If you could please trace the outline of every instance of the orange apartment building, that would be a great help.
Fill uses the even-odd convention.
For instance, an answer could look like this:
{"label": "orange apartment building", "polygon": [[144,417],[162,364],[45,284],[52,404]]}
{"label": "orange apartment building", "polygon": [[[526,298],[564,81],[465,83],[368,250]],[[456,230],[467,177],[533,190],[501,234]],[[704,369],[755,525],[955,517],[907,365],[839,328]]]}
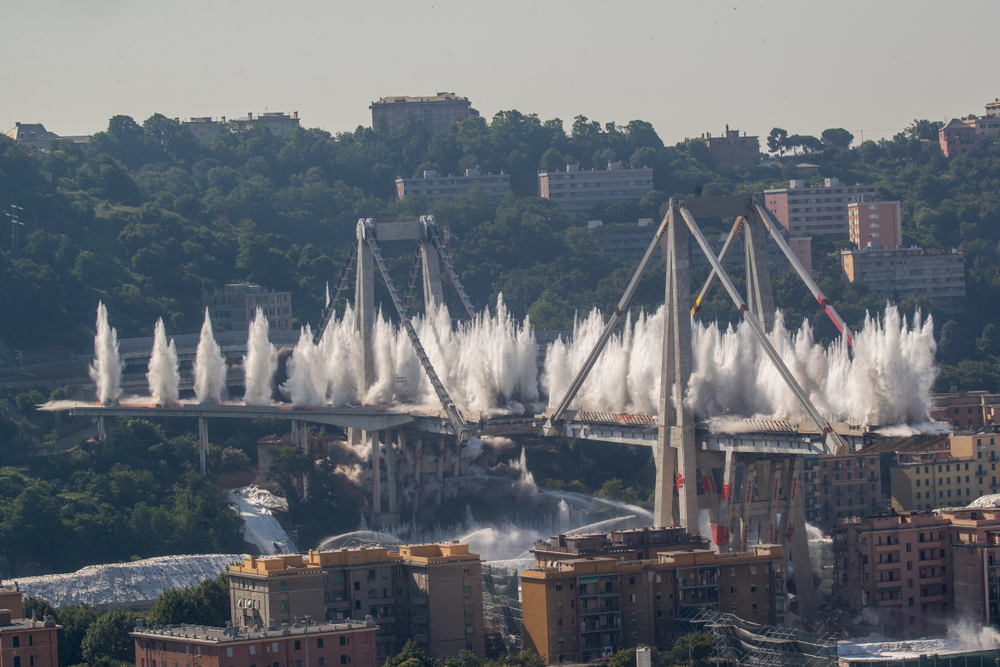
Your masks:
{"label": "orange apartment building", "polygon": [[0,667],[59,667],[58,654],[57,631],[62,627],[57,625],[52,616],[46,616],[41,620],[23,618],[22,592],[16,589],[0,588]]}
{"label": "orange apartment building", "polygon": [[777,221],[793,236],[800,236],[806,232],[815,232],[834,240],[846,240],[850,238],[847,208],[850,202],[860,196],[874,196],[876,187],[859,185],[851,186],[840,185],[838,178],[826,178],[823,186],[807,186],[803,179],[791,180],[788,188],[769,189],[764,191],[764,204]]}
{"label": "orange apartment building", "polygon": [[521,572],[521,588],[524,647],[535,650],[549,664],[564,662],[586,662],[602,656],[609,647],[613,651],[642,645],[666,647],[686,620],[706,608],[727,612],[754,623],[785,625],[784,548],[777,545],[756,545],[751,552],[714,554],[701,539],[676,529],[647,529],[644,536],[641,531],[591,535],[555,536],[549,543],[539,543],[535,549],[535,568]]}
{"label": "orange apartment building", "polygon": [[461,543],[401,546],[399,553],[390,553],[384,548],[364,548],[309,552],[308,556],[298,555],[246,558],[243,564],[229,567],[232,622],[235,627],[259,629],[272,620],[281,627],[288,627],[304,615],[334,623],[350,620],[374,620],[379,626],[376,641],[376,657],[380,662],[394,654],[409,640],[415,640],[427,654],[434,657],[457,656],[460,650],[468,650],[483,656],[485,648],[480,557]]}
{"label": "orange apartment building", "polygon": [[850,241],[860,248],[897,248],[902,244],[901,225],[901,201],[873,201],[866,196],[862,196],[848,204],[848,217]]}
{"label": "orange apartment building", "polygon": [[145,627],[141,619],[131,635],[135,643],[135,667],[169,667],[183,664],[199,667],[300,667],[307,665],[314,667],[338,667],[345,664],[354,667],[378,667],[375,648],[376,627],[374,622],[312,623],[279,627],[275,625],[259,629],[234,627],[218,628],[185,624],[163,628]]}
{"label": "orange apartment building", "polygon": [[834,566],[833,594],[840,603],[856,614],[871,612],[879,618],[880,631],[885,635],[900,638],[915,638],[942,632],[942,620],[969,615],[990,624],[1000,620],[1000,510],[963,508],[865,518],[837,527],[833,532]]}
{"label": "orange apartment building", "polygon": [[978,153],[981,146],[980,137],[974,120],[968,122],[955,118],[939,130],[939,143],[942,154],[946,157],[951,157],[960,154],[967,154]]}

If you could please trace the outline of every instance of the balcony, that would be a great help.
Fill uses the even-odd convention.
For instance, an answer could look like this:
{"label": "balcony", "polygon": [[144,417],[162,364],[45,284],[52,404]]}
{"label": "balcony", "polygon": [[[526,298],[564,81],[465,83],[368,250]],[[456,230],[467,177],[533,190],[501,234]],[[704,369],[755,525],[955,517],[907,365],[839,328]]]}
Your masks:
{"label": "balcony", "polygon": [[875,548],[876,553],[894,552],[899,550],[901,545],[898,543],[894,544],[889,544],[877,545]]}
{"label": "balcony", "polygon": [[898,569],[904,564],[898,561],[892,562],[883,562],[875,564],[875,569],[879,571],[883,571],[893,569]]}
{"label": "balcony", "polygon": [[414,641],[418,642],[419,643],[427,643],[427,634],[421,633],[419,633],[414,635]]}
{"label": "balcony", "polygon": [[878,599],[876,602],[878,607],[888,607],[903,606],[903,599],[888,599],[884,600]]}
{"label": "balcony", "polygon": [[617,613],[620,611],[620,607],[616,605],[607,605],[609,606],[594,608],[580,608],[580,615],[595,615],[613,613]]}

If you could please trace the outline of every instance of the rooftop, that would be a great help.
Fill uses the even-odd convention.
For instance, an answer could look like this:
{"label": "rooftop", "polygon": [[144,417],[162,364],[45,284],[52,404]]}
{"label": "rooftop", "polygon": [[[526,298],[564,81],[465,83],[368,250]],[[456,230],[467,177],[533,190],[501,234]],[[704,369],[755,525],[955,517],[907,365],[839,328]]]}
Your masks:
{"label": "rooftop", "polygon": [[369,617],[364,621],[349,621],[337,623],[315,622],[308,625],[297,623],[287,626],[278,627],[272,623],[269,627],[256,630],[251,627],[232,627],[222,628],[207,626],[186,624],[148,627],[141,622],[130,635],[135,638],[158,638],[169,637],[186,640],[191,643],[214,644],[249,642],[270,638],[305,635],[307,631],[311,635],[351,632],[378,627]]}
{"label": "rooftop", "polygon": [[377,101],[372,103],[372,106],[379,105],[385,105],[409,103],[446,102],[469,102],[468,98],[459,96],[452,92],[440,92],[433,96],[400,96],[384,97]]}

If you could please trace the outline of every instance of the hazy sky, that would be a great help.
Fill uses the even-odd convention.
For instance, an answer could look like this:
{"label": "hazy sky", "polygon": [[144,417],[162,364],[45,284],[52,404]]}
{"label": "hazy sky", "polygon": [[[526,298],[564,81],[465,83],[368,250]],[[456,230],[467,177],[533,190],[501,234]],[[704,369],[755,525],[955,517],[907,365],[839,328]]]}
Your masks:
{"label": "hazy sky", "polygon": [[155,112],[183,119],[193,116],[236,117],[266,111],[299,111],[304,125],[339,132],[370,124],[369,104],[380,97],[449,91],[466,96],[486,118],[505,108],[563,120],[567,130],[578,113],[601,122],[647,119],[667,143],[730,127],[764,136],[776,125],[794,133],[817,135],[827,127],[844,127],[860,138],[891,136],[917,118],[940,120],[981,112],[985,103],[1000,96],[997,36],[1000,32],[1000,2],[856,1],[825,2],[659,1],[488,2],[440,0],[345,2],[333,1],[23,0],[5,3],[0,51],[0,132],[20,122],[41,122],[56,134],[89,134],[106,128],[109,117],[125,113],[140,122]]}

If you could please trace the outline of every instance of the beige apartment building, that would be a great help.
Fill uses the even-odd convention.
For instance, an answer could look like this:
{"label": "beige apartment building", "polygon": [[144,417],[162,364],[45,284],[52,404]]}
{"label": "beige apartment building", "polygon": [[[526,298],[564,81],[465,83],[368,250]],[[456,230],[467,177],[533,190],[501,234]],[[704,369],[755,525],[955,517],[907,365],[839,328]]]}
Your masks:
{"label": "beige apartment building", "polygon": [[854,613],[878,618],[879,631],[890,637],[912,638],[941,633],[942,624],[955,617],[972,617],[985,623],[1000,622],[1000,510],[989,508],[969,508],[871,517],[838,526],[834,531],[834,595],[838,602]]}
{"label": "beige apartment building", "polygon": [[878,249],[870,248],[841,250],[841,262],[845,277],[850,282],[859,282],[867,285],[874,296],[901,299],[926,297],[934,306],[946,311],[957,309],[966,295],[964,271],[964,255],[954,249],[950,252],[913,247],[909,248]]}
{"label": "beige apartment building", "polygon": [[848,217],[850,240],[859,248],[897,248],[902,244],[901,221],[901,201],[875,201],[866,196],[862,196],[848,204]]}
{"label": "beige apartment building", "polygon": [[262,309],[271,330],[293,330],[292,292],[269,291],[259,285],[248,283],[226,284],[223,290],[202,296],[203,308],[207,308],[214,326],[224,331],[247,331],[258,307]]}
{"label": "beige apartment building", "polygon": [[900,512],[927,510],[936,508],[963,507],[980,497],[999,493],[997,465],[998,461],[997,442],[1000,438],[996,433],[981,433],[968,435],[952,435],[926,451],[918,452],[899,452],[890,469],[893,509]]}
{"label": "beige apartment building", "polygon": [[645,167],[638,169],[623,169],[621,161],[609,162],[606,170],[597,170],[581,171],[578,164],[567,165],[566,171],[542,172],[538,174],[540,197],[551,199],[564,213],[584,213],[589,211],[597,204],[603,202],[637,201],[653,189],[653,169]]}
{"label": "beige apartment building", "polygon": [[611,534],[556,536],[548,543],[539,543],[535,549],[535,568],[521,572],[522,610],[524,626],[524,647],[535,650],[549,664],[564,662],[586,662],[602,656],[607,648],[614,650],[642,645],[666,647],[686,620],[706,608],[735,614],[746,620],[763,624],[785,625],[784,549],[777,545],[757,545],[749,552],[716,555],[698,536],[691,536],[678,529],[649,529]]}
{"label": "beige apartment building", "polygon": [[761,163],[761,154],[758,136],[747,136],[745,132],[741,137],[739,130],[731,130],[727,124],[724,135],[713,137],[711,133],[702,136],[709,153],[716,157],[719,171],[734,170],[738,165],[753,168]]}
{"label": "beige apartment building", "polygon": [[501,197],[510,192],[510,174],[480,173],[478,167],[465,170],[464,175],[453,175],[443,176],[432,170],[425,170],[422,177],[406,178],[398,177],[395,182],[398,200],[421,195],[431,202],[466,194],[477,185],[481,185],[485,193],[490,197]]}
{"label": "beige apartment building", "polygon": [[384,548],[364,548],[309,552],[308,556],[298,555],[246,558],[243,564],[229,567],[232,620],[234,626],[260,628],[272,620],[285,627],[305,615],[331,622],[372,618],[379,626],[376,641],[379,662],[394,654],[409,640],[414,640],[432,657],[457,656],[460,650],[469,650],[482,656],[485,649],[480,558],[462,543],[401,546],[398,553],[390,553]]}
{"label": "beige apartment building", "polygon": [[841,185],[838,178],[826,178],[823,186],[807,186],[803,179],[790,180],[788,188],[769,189],[764,191],[764,204],[778,222],[793,236],[800,236],[806,232],[814,232],[834,240],[846,240],[850,238],[847,207],[852,200],[863,195],[874,197],[876,187],[859,185],[851,186]]}

